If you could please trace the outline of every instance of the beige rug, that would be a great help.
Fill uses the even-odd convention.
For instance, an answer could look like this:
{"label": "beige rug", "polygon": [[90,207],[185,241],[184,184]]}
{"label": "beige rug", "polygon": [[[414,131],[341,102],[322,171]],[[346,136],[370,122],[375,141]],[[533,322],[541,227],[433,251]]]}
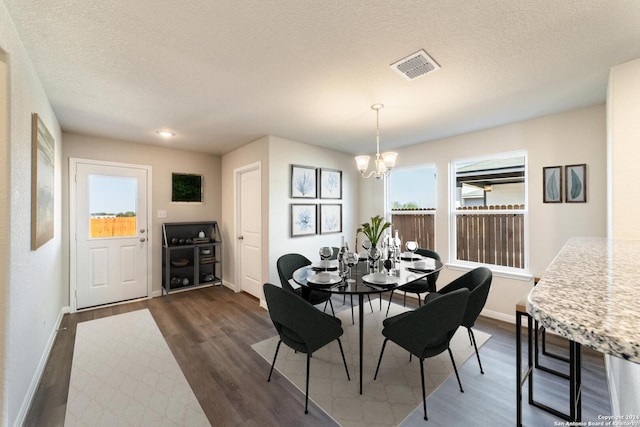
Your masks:
{"label": "beige rug", "polygon": [[[337,341],[329,344],[312,355],[310,370],[309,398],[313,401],[342,426],[397,426],[422,404],[419,361],[415,358],[409,363],[409,353],[389,341],[382,360],[377,380],[372,381],[384,337],[381,333],[386,306],[380,312],[375,302],[373,314],[366,303],[364,317],[363,395],[359,395],[358,334],[358,324],[352,325],[350,309],[337,313],[345,332],[341,338],[352,381],[347,380]],[[306,370],[306,355],[295,352],[283,344],[278,355],[276,369],[304,393]],[[424,361],[427,399],[454,371],[447,351]],[[466,328],[460,328],[454,337],[451,346],[458,369],[475,352],[469,340]],[[253,345],[252,348],[271,364],[278,340],[277,336]],[[489,334],[473,330],[479,347],[490,338]],[[392,302],[389,317],[408,310]],[[265,377],[269,369],[265,367]]]}
{"label": "beige rug", "polygon": [[144,309],[127,313],[80,323],[77,328],[65,421],[66,426],[211,426],[148,309]]}

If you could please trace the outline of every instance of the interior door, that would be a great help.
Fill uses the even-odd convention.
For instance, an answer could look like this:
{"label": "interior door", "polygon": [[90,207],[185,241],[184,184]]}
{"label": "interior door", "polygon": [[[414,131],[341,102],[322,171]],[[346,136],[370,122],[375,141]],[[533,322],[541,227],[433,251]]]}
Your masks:
{"label": "interior door", "polygon": [[148,296],[148,263],[149,235],[147,227],[148,213],[147,196],[150,167],[77,161],[75,165],[75,212],[74,223],[70,224],[70,230],[75,229],[74,241],[76,250],[71,252],[75,259],[75,286],[76,308],[80,309]]}
{"label": "interior door", "polygon": [[237,197],[238,202],[238,234],[239,254],[238,260],[240,275],[240,286],[241,290],[250,294],[259,299],[263,298],[262,294],[261,261],[262,256],[261,251],[261,172],[259,164],[238,172],[238,184],[237,188],[239,193]]}

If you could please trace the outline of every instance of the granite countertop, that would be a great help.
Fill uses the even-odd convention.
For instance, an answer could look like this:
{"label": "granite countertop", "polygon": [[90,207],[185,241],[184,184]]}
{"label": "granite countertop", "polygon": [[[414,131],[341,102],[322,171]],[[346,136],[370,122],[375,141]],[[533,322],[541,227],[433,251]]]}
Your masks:
{"label": "granite countertop", "polygon": [[568,241],[527,297],[527,312],[549,330],[592,349],[629,360],[640,364],[640,240],[626,240],[599,238],[576,238]]}

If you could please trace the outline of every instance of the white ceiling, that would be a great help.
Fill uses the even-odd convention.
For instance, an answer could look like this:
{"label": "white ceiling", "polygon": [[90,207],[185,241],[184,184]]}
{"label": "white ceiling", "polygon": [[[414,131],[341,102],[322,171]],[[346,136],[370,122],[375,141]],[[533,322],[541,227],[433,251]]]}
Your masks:
{"label": "white ceiling", "polygon": [[[375,145],[375,113],[369,106],[377,101],[386,105],[380,113],[381,150],[385,150],[604,102],[609,67],[640,57],[640,2],[636,0],[401,0],[45,0],[1,0],[5,3],[43,84],[63,130],[126,140],[222,154],[267,134],[351,153],[371,153]],[[443,67],[414,81],[405,81],[388,65],[423,48]],[[172,129],[177,136],[168,142],[153,133],[160,128]]]}

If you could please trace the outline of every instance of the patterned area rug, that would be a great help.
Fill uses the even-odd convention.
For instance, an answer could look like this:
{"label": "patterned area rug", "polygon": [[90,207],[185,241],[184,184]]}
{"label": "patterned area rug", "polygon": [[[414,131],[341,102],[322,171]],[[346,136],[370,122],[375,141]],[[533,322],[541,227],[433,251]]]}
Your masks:
{"label": "patterned area rug", "polygon": [[211,426],[149,311],[144,309],[127,313],[80,323],[77,328],[65,421],[65,426]]}
{"label": "patterned area rug", "polygon": [[[341,425],[346,427],[359,426],[398,426],[415,410],[422,410],[422,397],[419,361],[415,358],[409,363],[409,353],[392,342],[387,344],[376,382],[373,377],[384,337],[381,333],[386,307],[386,302],[381,312],[374,301],[374,313],[365,302],[364,326],[363,394],[359,396],[358,333],[358,324],[352,325],[350,309],[336,314],[342,321],[344,332],[342,340],[351,380],[347,380],[337,341],[329,344],[312,355],[310,371],[309,398]],[[306,355],[295,352],[283,344],[278,355],[276,369],[304,393],[306,369]],[[447,351],[424,362],[427,399],[454,371]],[[452,340],[451,346],[458,369],[475,352],[469,340],[466,328],[460,328]],[[278,336],[253,344],[252,348],[266,360],[270,367],[278,340]],[[490,338],[489,334],[473,330],[479,347]],[[389,317],[408,310],[400,305],[391,303]],[[269,369],[265,367],[265,377]]]}

